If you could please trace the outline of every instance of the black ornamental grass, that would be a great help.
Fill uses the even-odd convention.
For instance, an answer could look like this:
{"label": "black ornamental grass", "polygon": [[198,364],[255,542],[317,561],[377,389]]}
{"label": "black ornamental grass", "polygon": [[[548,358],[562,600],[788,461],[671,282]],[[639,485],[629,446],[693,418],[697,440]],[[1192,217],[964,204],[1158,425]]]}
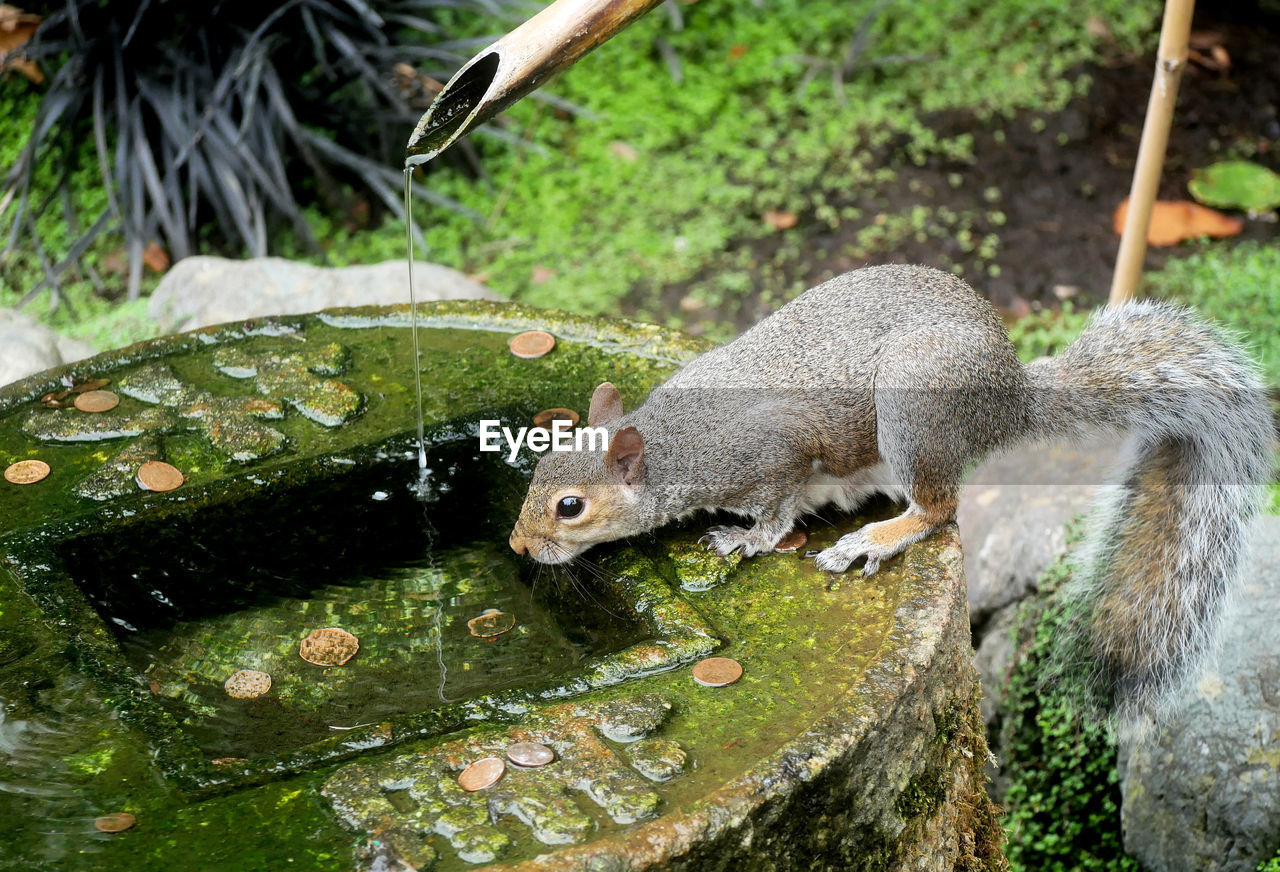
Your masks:
{"label": "black ornamental grass", "polygon": [[[201,244],[265,255],[274,232],[290,225],[298,238],[318,250],[303,213],[309,203],[338,210],[347,191],[399,215],[404,144],[435,87],[491,37],[453,38],[448,27],[465,18],[474,32],[477,13],[492,16],[495,31],[527,9],[507,0],[215,0],[201,4],[176,0],[67,0],[33,9],[45,18],[24,53],[48,75],[35,123],[17,161],[7,169],[0,192],[6,253],[25,247],[41,262],[44,278],[28,299],[76,263],[105,230],[122,233],[127,251],[129,296],[137,296],[145,247],[155,239],[179,259]],[[37,162],[95,153],[108,204],[98,215],[67,216],[82,229],[56,262],[41,242],[36,219],[48,210],[68,211],[68,166],[56,191],[36,191],[31,182]]]}

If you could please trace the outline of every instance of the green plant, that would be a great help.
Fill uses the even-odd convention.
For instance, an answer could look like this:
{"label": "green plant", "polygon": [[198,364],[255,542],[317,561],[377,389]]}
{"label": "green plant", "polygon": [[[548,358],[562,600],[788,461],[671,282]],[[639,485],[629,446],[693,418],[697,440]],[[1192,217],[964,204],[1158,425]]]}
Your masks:
{"label": "green plant", "polygon": [[[484,143],[483,150],[495,184],[484,188],[450,172],[437,173],[430,185],[489,218],[481,227],[428,207],[421,212],[433,258],[487,277],[494,288],[524,301],[598,313],[616,311],[624,301],[640,316],[678,324],[682,317],[663,293],[673,286],[697,286],[719,273],[737,269],[735,255],[777,238],[780,247],[798,250],[811,229],[844,219],[825,206],[858,198],[873,201],[896,181],[897,171],[884,157],[898,147],[908,162],[925,158],[963,166],[973,147],[968,136],[943,137],[929,127],[929,112],[957,110],[984,118],[1005,118],[1024,108],[1050,112],[1087,88],[1087,78],[1070,71],[1098,50],[1083,24],[1090,14],[1105,19],[1119,43],[1131,50],[1144,40],[1158,14],[1158,4],[1095,0],[1070,7],[1044,0],[1006,0],[985,5],[953,0],[924,4],[870,0],[781,0],[762,8],[729,0],[705,0],[683,9],[684,29],[673,33],[662,16],[651,16],[561,76],[556,92],[593,113],[593,119],[566,121],[516,105],[508,117],[548,151],[521,156],[502,143]],[[791,273],[774,284],[753,264],[752,281],[725,293],[718,315],[728,322],[756,315],[743,307],[753,294],[789,287]],[[878,255],[897,240],[923,231],[912,205],[886,216],[886,225],[866,235]],[[838,89],[829,75],[808,75],[844,57],[859,25],[872,12],[869,41]],[[660,33],[679,55],[683,81],[674,84],[653,44]],[[780,233],[762,218],[770,210],[796,214],[798,227]],[[982,226],[971,229],[974,250],[988,257],[996,247]],[[850,219],[871,227],[876,212]],[[345,257],[363,257],[355,247]]]}
{"label": "green plant", "polygon": [[[1103,723],[1081,714],[1091,708],[1078,689],[1067,681],[1046,684],[1045,675],[1053,669],[1061,640],[1073,614],[1059,593],[1070,577],[1069,563],[1064,557],[1047,570],[1040,586],[1043,595],[1025,605],[1014,629],[1017,655],[1002,701],[1001,763],[1010,784],[1000,800],[1005,807],[1006,855],[1014,872],[1137,872],[1137,862],[1123,853],[1120,823],[1120,795],[1115,748]],[[1068,538],[1079,539],[1075,530]]]}
{"label": "green plant", "polygon": [[1167,262],[1163,269],[1147,276],[1148,285],[1157,296],[1193,306],[1207,317],[1239,333],[1261,364],[1265,379],[1273,386],[1280,386],[1280,284],[1275,279],[1280,273],[1280,246],[1247,242],[1235,246],[1207,245],[1195,254]]}
{"label": "green plant", "polygon": [[1257,867],[1257,872],[1280,872],[1280,850],[1278,850],[1275,856]]}
{"label": "green plant", "polygon": [[[439,12],[464,7],[492,12],[510,0],[289,0],[285,2],[140,0],[106,3],[95,0],[62,0],[34,10],[46,14],[24,54],[49,70],[49,83],[24,129],[25,139],[4,180],[9,255],[21,246],[33,248],[45,282],[55,284],[105,230],[120,231],[128,247],[130,297],[138,296],[145,246],[158,239],[179,259],[217,236],[261,256],[282,220],[316,248],[301,205],[318,200],[336,211],[346,184],[354,186],[398,214],[403,145],[422,106],[413,106],[425,79],[412,69],[395,82],[391,68],[404,61],[426,64],[425,73],[443,77],[477,41],[450,39],[438,22]],[[101,202],[76,215],[70,192],[85,188],[73,174],[87,170],[97,173]],[[41,222],[51,214],[83,225],[69,241],[48,239]],[[38,186],[40,164],[54,167],[48,190]]]}
{"label": "green plant", "polygon": [[1071,302],[1066,301],[1060,310],[1041,310],[1007,323],[1010,336],[1022,360],[1029,361],[1039,357],[1057,354],[1078,337],[1088,323],[1091,316],[1090,312],[1077,312]]}

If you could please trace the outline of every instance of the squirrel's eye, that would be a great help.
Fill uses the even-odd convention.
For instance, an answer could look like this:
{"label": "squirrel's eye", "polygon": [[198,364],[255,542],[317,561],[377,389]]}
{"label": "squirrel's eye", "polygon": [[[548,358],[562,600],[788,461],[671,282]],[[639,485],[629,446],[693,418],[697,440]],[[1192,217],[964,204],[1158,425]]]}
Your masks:
{"label": "squirrel's eye", "polygon": [[582,511],[585,505],[585,500],[579,497],[571,496],[567,496],[561,498],[557,503],[556,509],[557,517],[562,518],[573,518],[579,515]]}

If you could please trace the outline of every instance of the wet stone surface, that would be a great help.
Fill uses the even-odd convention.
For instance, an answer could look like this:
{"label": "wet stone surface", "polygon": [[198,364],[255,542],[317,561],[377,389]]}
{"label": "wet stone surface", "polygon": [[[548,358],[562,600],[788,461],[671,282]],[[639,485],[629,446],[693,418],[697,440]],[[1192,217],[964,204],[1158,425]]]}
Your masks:
{"label": "wet stone surface", "polygon": [[[217,350],[213,363],[221,373],[237,379],[251,379],[260,396],[220,396],[182,380],[166,362],[144,365],[117,381],[116,391],[145,405],[94,414],[64,409],[41,409],[28,414],[22,430],[33,438],[53,442],[93,442],[146,436],[119,449],[98,470],[78,483],[74,491],[80,497],[103,501],[137,491],[134,473],[142,462],[165,459],[164,436],[193,431],[202,435],[219,457],[245,464],[283,452],[289,442],[283,432],[265,422],[283,419],[286,405],[325,427],[338,427],[361,413],[363,395],[332,377],[341,373],[350,365],[351,353],[345,346],[330,342],[314,349],[282,348],[256,352],[234,347]],[[299,334],[291,334],[293,347],[306,340]]]}
{"label": "wet stone surface", "polygon": [[[207,872],[286,868],[319,872],[403,867],[460,872],[491,861],[513,870],[584,870],[994,869],[989,811],[973,762],[985,760],[976,702],[954,529],[912,546],[869,583],[855,573],[831,578],[794,554],[722,561],[698,546],[706,521],[673,526],[635,543],[593,549],[586,564],[549,575],[514,557],[505,540],[536,458],[524,451],[512,463],[475,451],[478,420],[523,426],[542,409],[582,407],[599,381],[614,381],[629,407],[703,345],[658,328],[487,303],[422,306],[424,409],[431,472],[427,489],[418,484],[407,312],[403,306],[238,323],[125,349],[0,390],[0,468],[31,459],[49,463],[49,478],[25,487],[0,481],[0,772],[0,867],[169,870],[199,862]],[[498,781],[469,794],[456,781],[466,766],[523,741],[549,745],[556,758],[537,769],[508,764]],[[297,656],[300,639],[319,627],[341,627],[360,638],[360,652],[342,667],[316,667]],[[97,414],[41,406],[40,397],[103,377],[122,402]],[[170,493],[142,492],[132,480],[139,464],[162,459],[182,472],[185,484]],[[690,666],[714,654],[740,662],[742,678],[722,688],[696,684]],[[858,524],[894,514],[887,505],[866,516],[809,525],[810,547],[819,549]],[[554,352],[528,360],[509,353],[510,336],[538,328],[557,337]],[[232,698],[225,682],[242,669],[270,674],[271,688],[259,697]],[[466,623],[493,607],[512,619],[501,636],[474,636]],[[132,814],[139,825],[109,836],[93,828],[97,817]]]}
{"label": "wet stone surface", "polygon": [[[608,740],[621,731],[634,742],[658,730],[672,706],[656,694],[642,694],[601,704],[571,704],[552,707],[527,717],[519,728],[501,732],[487,732],[424,751],[398,756],[380,763],[357,763],[344,767],[326,781],[321,791],[351,828],[376,834],[377,841],[416,866],[430,866],[438,857],[430,836],[443,836],[461,859],[472,864],[495,861],[511,842],[499,821],[512,818],[544,846],[583,842],[596,826],[601,813],[617,824],[629,824],[655,815],[662,803],[649,782],[667,781],[684,769],[685,756],[674,741],[630,746],[619,752]],[[510,767],[496,785],[468,793],[456,784],[457,774],[474,760],[503,754],[511,742],[540,742],[554,749],[557,760],[536,770]]]}

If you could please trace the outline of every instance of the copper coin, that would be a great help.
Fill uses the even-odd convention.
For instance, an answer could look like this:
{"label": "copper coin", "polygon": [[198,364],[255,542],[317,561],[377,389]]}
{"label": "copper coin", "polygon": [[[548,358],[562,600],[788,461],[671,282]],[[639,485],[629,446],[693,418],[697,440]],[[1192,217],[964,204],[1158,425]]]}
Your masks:
{"label": "copper coin", "polygon": [[472,635],[482,638],[491,639],[506,633],[514,627],[515,620],[513,616],[493,608],[486,609],[478,616],[468,621],[468,626]]}
{"label": "copper coin", "polygon": [[51,469],[48,464],[40,460],[26,460],[16,462],[7,467],[4,472],[4,478],[11,483],[21,485],[31,484],[41,481],[50,474]]}
{"label": "copper coin", "polygon": [[224,683],[224,688],[229,696],[238,699],[249,699],[259,697],[267,693],[272,685],[271,676],[267,673],[255,670],[242,669],[231,675]]}
{"label": "copper coin", "polygon": [[737,681],[743,675],[743,668],[738,662],[730,658],[712,657],[703,660],[694,665],[692,671],[694,680],[700,684],[711,687],[719,687],[728,685]]}
{"label": "copper coin", "polygon": [[807,543],[807,536],[802,530],[794,530],[775,545],[775,551],[781,553],[788,553],[796,551]]}
{"label": "copper coin", "polygon": [[506,766],[504,761],[500,758],[491,756],[473,762],[460,773],[457,779],[458,784],[464,791],[473,792],[487,788],[498,782],[504,774]]}
{"label": "copper coin", "polygon": [[570,427],[576,427],[580,420],[580,415],[571,409],[561,408],[552,408],[541,411],[533,417],[533,426],[545,429],[551,429],[554,421],[565,420],[569,421]]}
{"label": "copper coin", "polygon": [[326,667],[343,665],[357,653],[359,646],[358,638],[341,628],[331,627],[313,630],[300,644],[299,653],[301,658],[313,664]]}
{"label": "copper coin", "polygon": [[509,347],[512,353],[521,358],[538,358],[548,353],[555,347],[556,341],[553,335],[544,331],[534,331],[523,332],[515,336],[509,341]]}
{"label": "copper coin", "polygon": [[74,403],[75,407],[82,412],[95,413],[105,412],[115,408],[119,403],[119,396],[108,390],[93,390],[78,394],[75,398]]}
{"label": "copper coin", "polygon": [[159,461],[147,461],[140,466],[136,474],[136,480],[139,486],[146,490],[156,492],[166,492],[174,490],[181,486],[185,480],[183,474],[175,467],[167,463]]}
{"label": "copper coin", "polygon": [[519,742],[511,745],[506,749],[506,755],[508,760],[517,765],[528,768],[534,768],[544,766],[555,760],[555,751],[545,744],[530,742]]}
{"label": "copper coin", "polygon": [[136,819],[134,815],[124,812],[105,815],[94,819],[94,827],[103,833],[118,833],[132,828],[136,823]]}

